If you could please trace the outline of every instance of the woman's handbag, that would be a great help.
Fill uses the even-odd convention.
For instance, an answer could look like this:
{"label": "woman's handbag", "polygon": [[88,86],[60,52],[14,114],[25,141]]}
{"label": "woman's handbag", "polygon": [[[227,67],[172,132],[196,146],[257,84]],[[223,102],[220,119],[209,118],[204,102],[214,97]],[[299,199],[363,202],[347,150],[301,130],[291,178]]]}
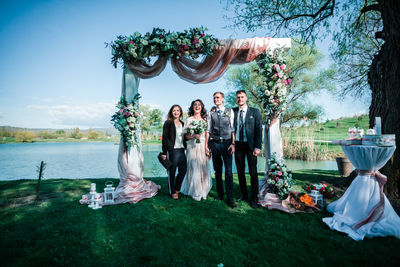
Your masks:
{"label": "woman's handbag", "polygon": [[160,152],[157,157],[158,157],[159,162],[163,165],[163,167],[167,169],[168,171],[169,169],[172,165],[172,162],[166,158],[167,159],[163,159],[163,157],[161,156],[163,156],[162,152]]}

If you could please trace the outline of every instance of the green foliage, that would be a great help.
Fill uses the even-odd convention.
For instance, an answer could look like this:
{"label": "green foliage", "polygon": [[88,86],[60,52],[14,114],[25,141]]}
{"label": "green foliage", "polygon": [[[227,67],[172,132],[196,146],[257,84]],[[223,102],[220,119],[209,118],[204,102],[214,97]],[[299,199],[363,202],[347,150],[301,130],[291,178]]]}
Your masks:
{"label": "green foliage", "polygon": [[[286,111],[283,112],[283,123],[287,123],[290,125],[294,125],[304,118],[311,120],[316,120],[323,115],[323,108],[317,105],[313,105],[304,100],[308,97],[319,94],[323,89],[333,93],[336,89],[334,82],[335,71],[333,67],[326,69],[322,69],[318,66],[323,58],[322,54],[312,46],[304,45],[294,42],[292,49],[289,50],[287,61],[287,67],[290,71],[292,81],[288,88],[286,95]],[[236,106],[236,96],[235,94],[237,90],[245,90],[247,93],[249,106],[254,106],[260,109],[263,121],[266,121],[264,108],[257,100],[257,80],[263,77],[256,73],[256,63],[250,63],[243,66],[238,66],[230,67],[225,77],[228,89],[225,99],[228,106]]]}
{"label": "green foliage", "polygon": [[91,130],[93,129],[91,127],[88,132],[88,139],[97,139],[99,136],[99,132]]}
{"label": "green foliage", "polygon": [[56,133],[47,131],[40,131],[37,135],[38,138],[45,139],[54,139],[58,137],[58,135]]}
{"label": "green foliage", "polygon": [[[232,210],[222,201],[214,201],[212,197],[217,195],[214,186],[207,200],[198,202],[182,195],[178,201],[169,198],[166,177],[149,179],[162,186],[160,192],[153,198],[143,200],[135,204],[123,204],[105,207],[95,211],[78,202],[82,195],[89,192],[91,182],[97,183],[97,189],[102,189],[108,179],[44,180],[41,184],[41,201],[33,201],[36,181],[25,180],[0,182],[0,221],[1,241],[0,257],[4,266],[164,266],[217,266],[220,262],[227,266],[291,266],[295,265],[336,266],[372,266],[379,265],[396,266],[400,259],[398,251],[400,240],[390,237],[368,239],[361,242],[356,242],[344,234],[331,230],[322,222],[322,218],[333,215],[325,211],[311,214],[304,213],[288,214],[263,208],[253,209],[245,202],[238,203],[238,207]],[[344,181],[333,171],[324,171],[294,171],[293,178],[298,186],[294,189],[299,191],[304,184],[321,182],[336,186]],[[240,194],[236,176],[233,184],[235,197]],[[118,184],[119,179],[113,179],[114,184]],[[338,197],[343,193],[343,189],[338,192]]]}
{"label": "green foliage", "polygon": [[161,131],[162,127],[162,120],[163,112],[159,109],[153,109],[148,105],[140,105],[140,110],[143,115],[143,117],[141,121],[141,127],[142,131],[146,132],[147,136],[149,135],[150,131],[154,131],[157,132]]}
{"label": "green foliage", "polygon": [[341,122],[337,122],[336,124],[336,128],[342,128],[342,123]]}
{"label": "green foliage", "polygon": [[79,128],[74,128],[70,135],[71,138],[76,139],[81,139],[83,136],[83,134],[81,133]]}
{"label": "green foliage", "polygon": [[26,142],[30,143],[33,142],[34,138],[35,138],[35,134],[33,132],[27,131],[17,131],[15,134],[16,142]]}

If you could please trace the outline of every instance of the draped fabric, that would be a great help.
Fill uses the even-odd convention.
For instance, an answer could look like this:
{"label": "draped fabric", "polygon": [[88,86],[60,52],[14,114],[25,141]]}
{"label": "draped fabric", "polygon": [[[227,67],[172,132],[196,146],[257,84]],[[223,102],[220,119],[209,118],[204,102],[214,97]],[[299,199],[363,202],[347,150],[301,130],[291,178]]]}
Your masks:
{"label": "draped fabric", "polygon": [[[120,182],[115,191],[115,200],[114,204],[129,203],[136,203],[141,200],[146,198],[150,198],[157,194],[160,186],[151,181],[147,181],[143,178],[144,162],[143,154],[141,149],[142,147],[140,140],[140,132],[136,132],[139,138],[139,143],[138,147],[135,146],[128,149],[121,138],[119,146],[118,163],[118,170],[120,174]],[[127,101],[130,102],[137,93],[140,79],[127,69],[124,70],[122,85],[122,95],[125,96]],[[81,204],[89,204],[90,200],[90,195],[83,195],[80,201]],[[103,194],[101,194],[101,199],[103,199]]]}
{"label": "draped fabric", "polygon": [[386,177],[378,172],[379,169],[383,167],[393,154],[397,147],[359,146],[342,146],[343,151],[349,159],[358,170],[358,175],[353,181],[341,198],[333,202],[327,206],[327,211],[334,213],[333,217],[322,218],[323,220],[331,229],[346,233],[355,240],[361,240],[365,237],[388,236],[394,236],[400,239],[400,218],[396,213],[387,198],[383,192],[383,186],[386,181]]}
{"label": "draped fabric", "polygon": [[[265,177],[266,179],[269,170],[269,166],[268,159],[270,159],[272,154],[275,153],[277,158],[282,158],[283,156],[283,151],[281,135],[280,130],[280,122],[279,118],[275,117],[271,120],[270,125],[266,124],[265,123],[264,134],[264,155],[266,160],[265,167]],[[262,186],[267,186],[267,184],[266,184]]]}
{"label": "draped fabric", "polygon": [[[229,64],[241,64],[251,62],[260,54],[267,49],[270,42],[271,37],[267,37],[263,38],[252,38],[241,40],[234,40],[230,39],[221,41],[222,46],[218,47],[213,51],[213,55],[204,57],[200,62],[186,57],[182,57],[178,59],[174,58],[171,59],[172,67],[179,77],[186,81],[196,84],[197,83],[209,83],[218,80],[225,72]],[[168,59],[166,56],[160,56],[153,66],[143,61],[132,64],[126,64],[126,67],[133,73],[140,78],[146,79],[154,77],[160,74],[165,67]]]}

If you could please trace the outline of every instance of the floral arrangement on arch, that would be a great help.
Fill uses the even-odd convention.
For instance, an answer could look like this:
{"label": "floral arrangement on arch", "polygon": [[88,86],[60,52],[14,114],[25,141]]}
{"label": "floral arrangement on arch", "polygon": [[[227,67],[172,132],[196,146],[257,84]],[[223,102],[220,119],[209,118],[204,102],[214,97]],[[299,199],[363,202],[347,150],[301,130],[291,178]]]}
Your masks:
{"label": "floral arrangement on arch", "polygon": [[121,97],[120,100],[116,106],[118,110],[112,117],[111,121],[112,121],[114,126],[120,133],[122,137],[123,141],[129,150],[132,146],[136,146],[139,150],[140,146],[139,145],[140,123],[139,125],[141,115],[138,102],[140,95],[136,94],[131,102],[128,102],[124,96]]}
{"label": "floral arrangement on arch", "polygon": [[292,179],[292,172],[286,165],[282,159],[278,159],[276,153],[273,153],[268,161],[269,166],[269,170],[267,175],[268,191],[271,193],[277,194],[281,199],[285,199],[289,194],[294,183]]}
{"label": "floral arrangement on arch", "polygon": [[276,49],[272,55],[266,52],[258,56],[257,61],[257,66],[254,71],[259,74],[259,78],[255,82],[257,89],[257,100],[264,108],[267,120],[267,124],[270,124],[271,120],[279,116],[285,107],[288,94],[288,86],[292,83],[292,79],[290,76],[286,63],[287,60],[282,49]]}
{"label": "floral arrangement on arch", "polygon": [[149,32],[143,35],[141,33],[137,32],[129,36],[118,36],[116,41],[114,41],[106,45],[112,47],[112,64],[116,69],[118,62],[123,62],[132,63],[143,60],[150,61],[150,57],[159,56],[171,56],[177,59],[185,56],[195,59],[202,55],[213,55],[213,49],[221,45],[218,40],[211,35],[204,32],[209,29],[206,27],[198,27],[184,30],[184,32],[171,32],[158,28],[154,28],[151,33]]}
{"label": "floral arrangement on arch", "polygon": [[311,193],[312,190],[317,190],[324,198],[329,199],[333,198],[335,195],[334,189],[332,187],[322,183],[316,184],[309,183],[308,185],[303,186],[303,189],[309,193]]}

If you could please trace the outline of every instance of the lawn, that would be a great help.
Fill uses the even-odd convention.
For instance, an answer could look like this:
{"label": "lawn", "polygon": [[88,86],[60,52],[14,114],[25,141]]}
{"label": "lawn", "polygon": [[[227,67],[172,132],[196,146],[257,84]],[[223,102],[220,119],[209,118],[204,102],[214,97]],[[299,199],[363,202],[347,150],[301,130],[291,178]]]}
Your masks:
{"label": "lawn", "polygon": [[[395,266],[400,260],[400,240],[391,237],[367,239],[358,243],[343,234],[329,229],[322,221],[322,217],[331,216],[326,211],[312,214],[301,213],[295,214],[288,214],[263,208],[253,209],[246,203],[238,203],[238,208],[230,209],[224,202],[212,200],[216,193],[214,186],[207,201],[196,202],[184,196],[177,201],[170,198],[167,193],[166,177],[150,179],[163,187],[155,198],[144,200],[136,204],[127,204],[104,207],[99,210],[92,210],[78,202],[82,194],[89,192],[90,182],[95,182],[98,188],[103,188],[106,179],[64,180],[66,179],[45,180],[41,186],[43,200],[36,202],[32,200],[36,181],[0,181],[0,201],[1,261],[3,266],[41,266],[58,265],[87,266],[101,265],[116,266],[217,266],[220,262],[226,266],[285,266],[292,265],[334,266],[377,265]],[[347,182],[333,171],[298,171],[293,174],[298,190],[304,183],[323,181],[335,186],[336,190],[343,192]],[[239,196],[237,179],[235,181],[235,195]],[[114,178],[114,184],[119,182]]]}

